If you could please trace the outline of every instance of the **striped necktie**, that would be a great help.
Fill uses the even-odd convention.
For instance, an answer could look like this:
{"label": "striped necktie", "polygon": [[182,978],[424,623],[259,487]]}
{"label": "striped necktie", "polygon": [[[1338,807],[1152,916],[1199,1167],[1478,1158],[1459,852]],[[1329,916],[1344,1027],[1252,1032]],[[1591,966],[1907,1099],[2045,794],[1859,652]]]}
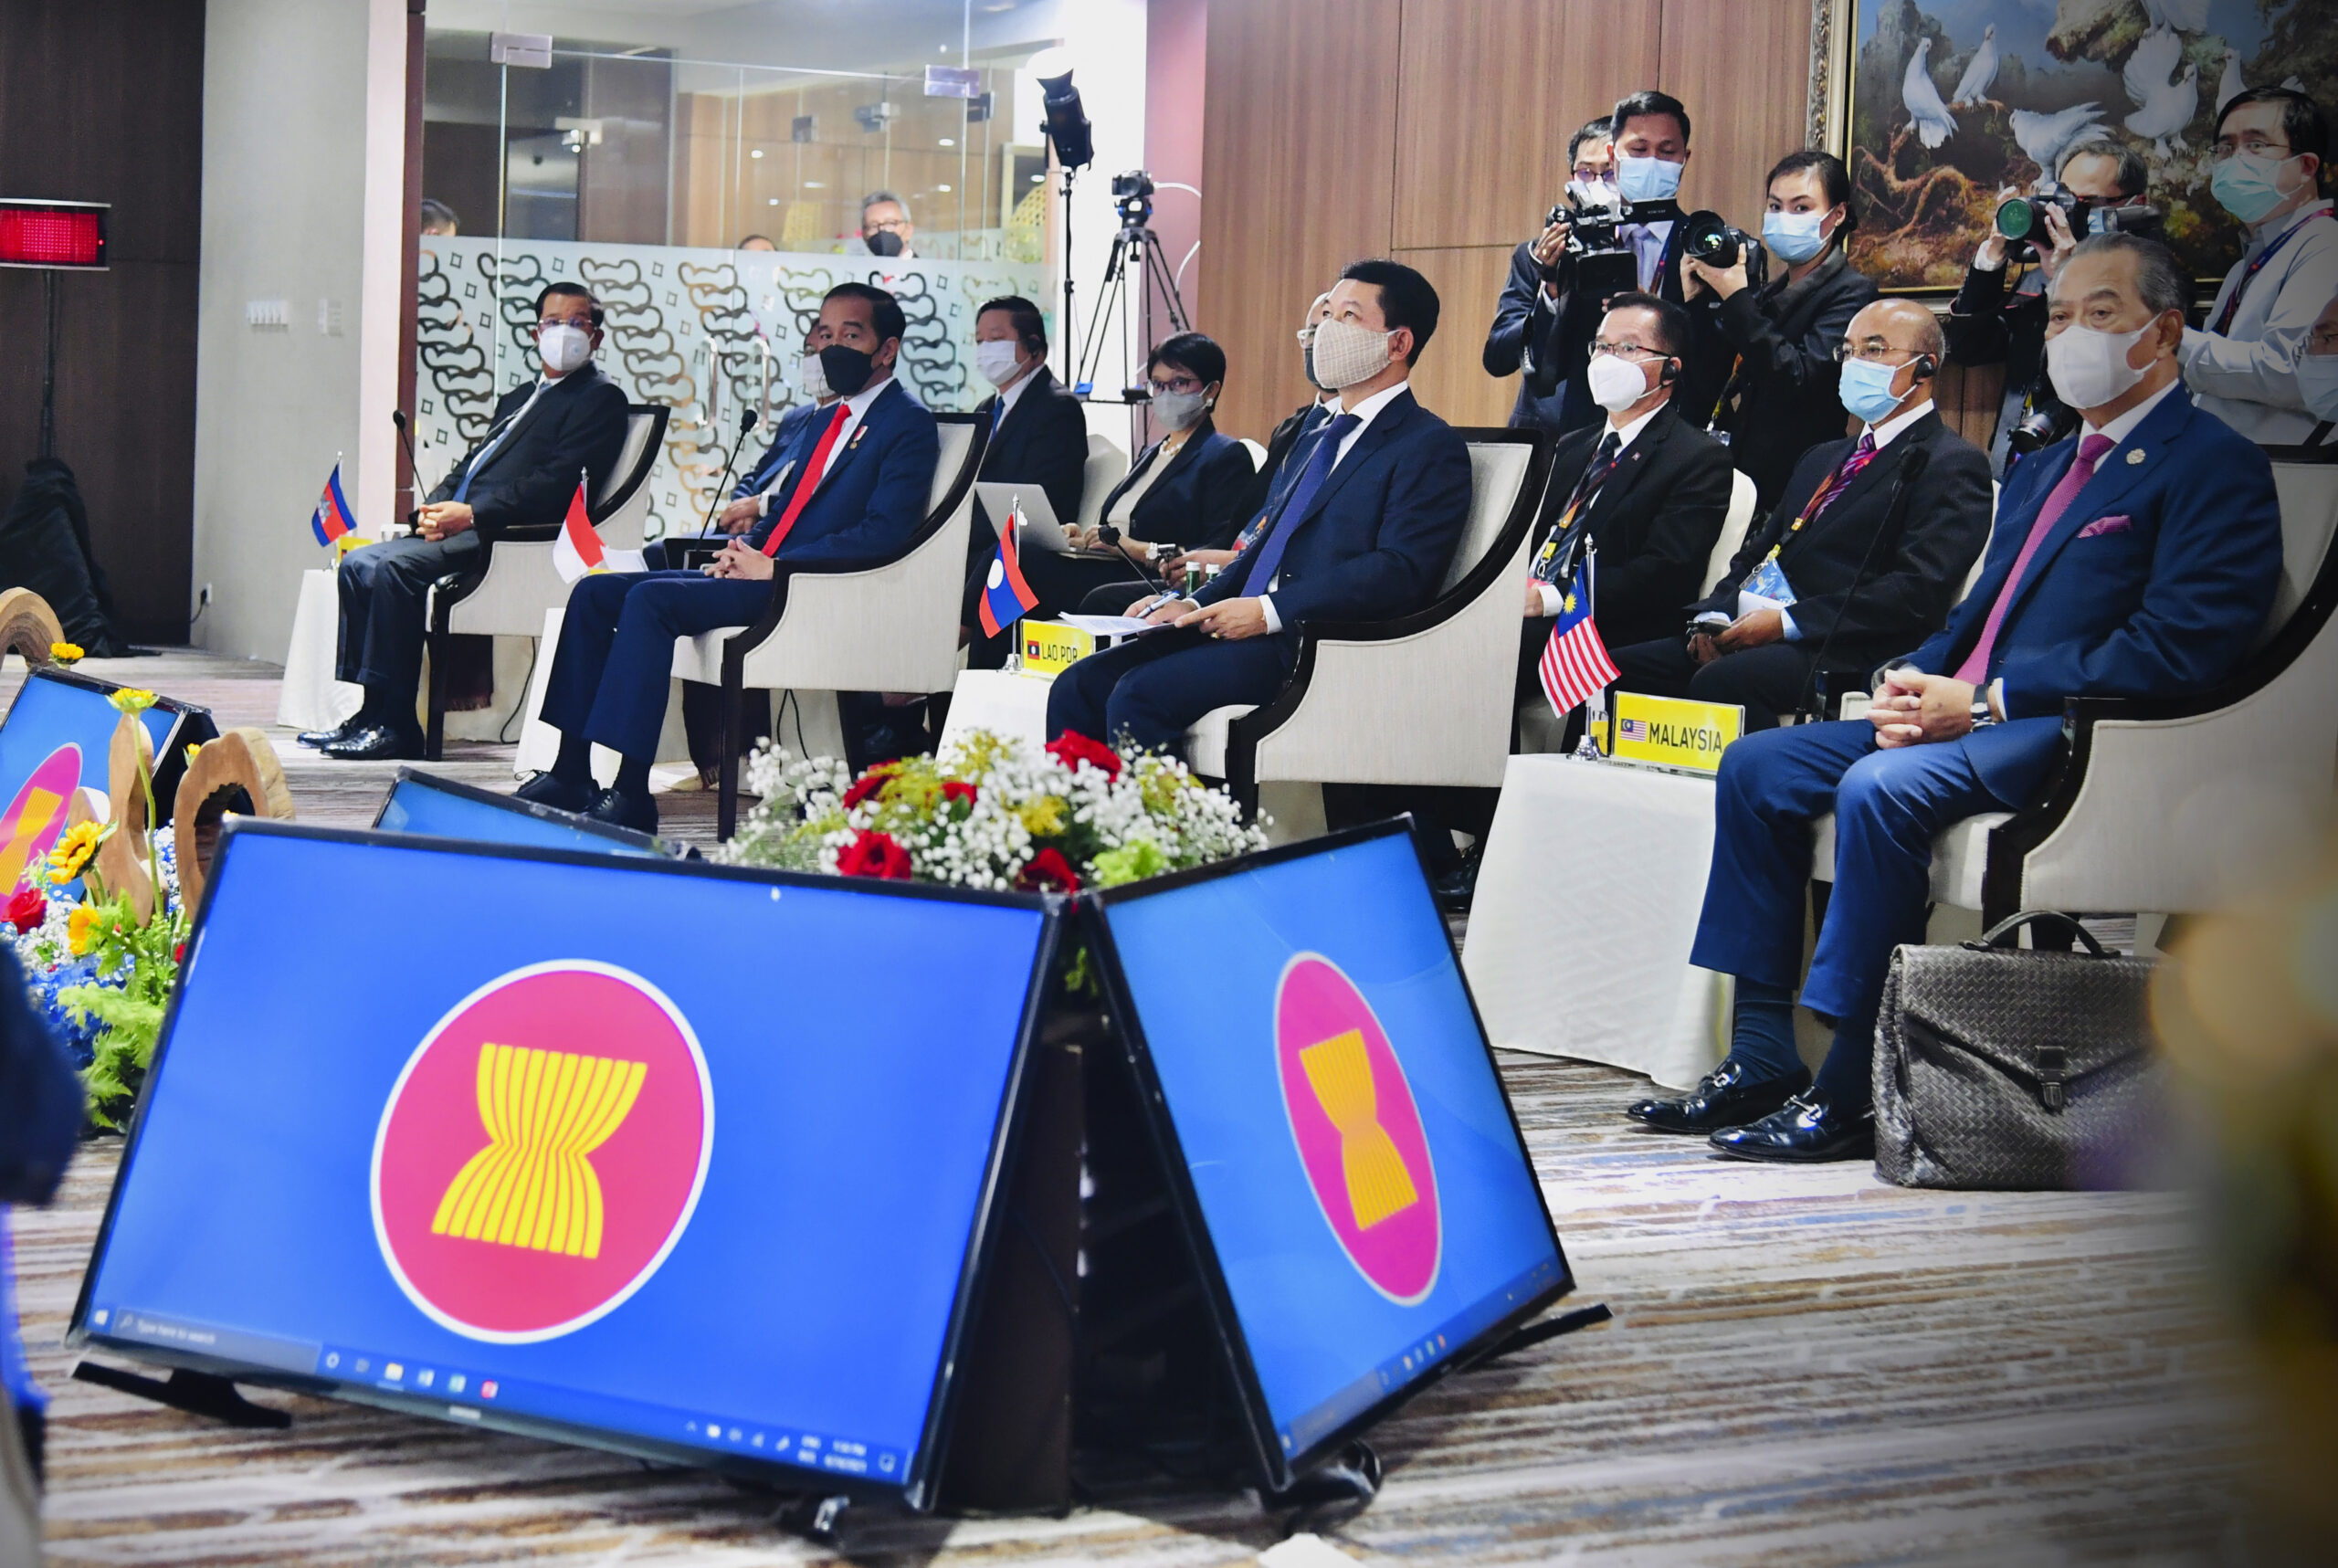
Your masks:
{"label": "striped necktie", "polygon": [[1989,611],[1975,646],[1955,671],[1954,679],[1978,687],[1986,679],[1995,644],[2032,557],[2095,472],[2098,462],[2116,443],[2100,433],[2084,436],[2075,460],[2044,502]]}
{"label": "striped necktie", "polygon": [[1356,416],[1344,412],[1329,421],[1310,454],[1301,475],[1279,512],[1240,587],[1251,597],[1265,595],[1270,588],[1292,533],[1303,520],[1307,509],[1335,465],[1342,441],[1362,423]]}
{"label": "striped necktie", "polygon": [[1563,561],[1571,557],[1571,536],[1579,517],[1613,472],[1620,455],[1620,437],[1611,426],[1600,443],[1551,534],[1532,575],[1541,581],[1555,581]]}
{"label": "striped necktie", "polygon": [[1871,429],[1862,434],[1854,450],[1838,467],[1790,528],[1789,532],[1798,532],[1805,525],[1823,513],[1876,456],[1878,450]]}

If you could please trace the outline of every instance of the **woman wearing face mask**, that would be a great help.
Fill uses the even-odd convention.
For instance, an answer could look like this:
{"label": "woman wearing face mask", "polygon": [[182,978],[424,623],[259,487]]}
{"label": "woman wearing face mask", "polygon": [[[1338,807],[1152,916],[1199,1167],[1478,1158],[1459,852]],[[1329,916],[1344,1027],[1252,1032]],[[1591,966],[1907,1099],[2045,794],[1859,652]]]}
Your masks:
{"label": "woman wearing face mask", "polygon": [[1758,289],[1749,287],[1744,258],[1727,269],[1684,260],[1684,286],[1693,301],[1707,292],[1720,300],[1714,319],[1738,361],[1717,409],[1681,409],[1692,424],[1709,415],[1730,440],[1733,465],[1754,480],[1759,510],[1773,509],[1802,454],[1816,444],[1842,439],[1845,429],[1834,352],[1856,313],[1880,296],[1876,285],[1847,262],[1846,247],[1856,222],[1848,172],[1841,161],[1824,152],[1806,150],[1789,154],[1770,171],[1763,239],[1784,269]]}
{"label": "woman wearing face mask", "polygon": [[[1238,440],[1217,432],[1210,415],[1223,388],[1227,363],[1223,350],[1206,335],[1189,331],[1168,338],[1152,353],[1146,370],[1152,417],[1165,434],[1139,455],[1127,476],[1105,500],[1101,523],[1081,536],[1081,554],[1058,555],[1026,550],[1018,560],[1027,583],[1040,601],[1030,614],[1043,618],[1077,611],[1090,591],[1124,581],[1135,600],[1157,589],[1159,567],[1149,556],[1148,544],[1192,549],[1229,547],[1240,521],[1237,510],[1253,472],[1250,457]],[[999,668],[1011,647],[1010,637],[981,637],[975,606],[995,553],[995,546],[969,579],[964,611],[973,668]]]}
{"label": "woman wearing face mask", "polygon": [[2238,93],[2220,108],[2212,160],[2211,193],[2248,230],[2241,259],[2227,274],[2202,329],[2186,329],[2176,358],[2195,403],[2259,445],[2288,446],[2305,442],[2318,422],[2301,404],[2296,369],[2309,328],[2338,286],[2338,224],[2318,186],[2328,147],[2328,121],[2311,98],[2288,89],[2259,88]]}

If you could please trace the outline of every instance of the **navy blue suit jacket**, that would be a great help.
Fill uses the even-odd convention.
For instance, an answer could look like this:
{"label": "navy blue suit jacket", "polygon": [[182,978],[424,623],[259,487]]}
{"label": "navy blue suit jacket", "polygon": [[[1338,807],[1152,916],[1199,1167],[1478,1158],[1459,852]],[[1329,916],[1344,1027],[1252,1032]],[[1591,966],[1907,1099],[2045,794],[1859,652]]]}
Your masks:
{"label": "navy blue suit jacket", "polygon": [[[1296,517],[1281,516],[1272,526],[1294,529],[1280,563],[1274,605],[1288,635],[1302,622],[1385,619],[1427,605],[1440,585],[1467,523],[1474,487],[1466,442],[1457,430],[1421,406],[1407,389],[1381,409]],[[1266,593],[1267,585],[1246,581],[1261,545],[1254,544],[1195,596],[1201,604]],[[1319,437],[1299,442],[1288,461],[1295,477]],[[1287,512],[1289,490],[1278,500]]]}
{"label": "navy blue suit jacket", "polygon": [[[2197,411],[2180,384],[2118,447],[2108,452],[2029,562],[1993,647],[1986,679],[2001,679],[2008,721],[1976,731],[1966,743],[1985,783],[2000,799],[2022,804],[2036,791],[2055,754],[2062,700],[2072,696],[2156,697],[2199,690],[2227,677],[2244,657],[2270,611],[2283,556],[2279,506],[2270,463],[2262,451],[2212,415]],[[2044,502],[2077,458],[2075,436],[2017,465],[2003,491],[1983,574],[1962,606],[1906,661],[1929,673],[1954,673],[1971,651]]]}
{"label": "navy blue suit jacket", "polygon": [[[934,417],[895,381],[889,383],[835,454],[777,557],[790,563],[882,559],[896,553],[924,521],[939,458],[938,428]],[[766,514],[745,536],[750,546],[760,549],[802,485],[807,463],[800,462],[782,490],[773,497]],[[825,414],[806,423],[795,442],[807,460],[829,416]]]}
{"label": "navy blue suit jacket", "polygon": [[816,416],[825,416],[827,412],[809,401],[788,408],[774,427],[772,437],[762,458],[738,482],[732,496],[733,500],[752,499],[766,489],[785,462],[797,456],[797,446],[806,426],[816,428]]}
{"label": "navy blue suit jacket", "polygon": [[[1140,541],[1176,544],[1183,549],[1231,548],[1243,521],[1237,510],[1256,476],[1248,449],[1237,439],[1218,432],[1206,414],[1132,509],[1128,532]],[[1123,493],[1160,459],[1161,442],[1143,449],[1127,474],[1106,497],[1100,515],[1108,518]]]}

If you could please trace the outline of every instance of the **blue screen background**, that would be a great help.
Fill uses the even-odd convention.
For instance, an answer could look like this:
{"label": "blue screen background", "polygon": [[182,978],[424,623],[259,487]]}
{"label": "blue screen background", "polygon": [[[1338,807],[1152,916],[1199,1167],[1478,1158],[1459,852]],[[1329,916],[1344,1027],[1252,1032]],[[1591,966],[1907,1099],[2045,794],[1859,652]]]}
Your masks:
{"label": "blue screen background", "polygon": [[[26,680],[0,728],[0,808],[5,808],[33,770],[61,745],[74,742],[82,748],[81,783],[102,792],[108,788],[109,747],[121,716],[104,693],[35,674]],[[179,712],[151,707],[141,716],[160,759],[172,729],[181,720]]]}
{"label": "blue screen background", "polygon": [[[1362,1408],[1361,1383],[1389,1391],[1464,1348],[1459,1341],[1435,1348],[1432,1335],[1459,1320],[1489,1323],[1510,1309],[1504,1292],[1538,1266],[1553,1284],[1565,1277],[1533,1179],[1410,840],[1400,833],[1108,906],[1112,938],[1270,1415],[1290,1450],[1302,1449]],[[1332,959],[1365,995],[1406,1072],[1423,1121],[1443,1210],[1444,1247],[1436,1286],[1420,1304],[1400,1307],[1376,1291],[1349,1260],[1313,1198],[1283,1109],[1273,1027],[1277,984],[1289,959],[1309,950]]]}
{"label": "blue screen background", "polygon": [[[853,1437],[897,1455],[902,1474],[922,1436],[1044,919],[1036,910],[718,880],[625,860],[577,866],[238,832],[225,857],[95,1276],[90,1301],[339,1347],[510,1381],[504,1409],[535,1389],[540,1410],[680,1443],[704,1438],[697,1415]],[[663,990],[696,1030],[712,1079],[715,1135],[701,1199],[673,1252],[642,1289],[606,1317],[563,1338],[532,1344],[485,1344],[438,1327],[403,1295],[376,1249],[368,1170],[381,1110],[410,1053],[447,1010],[484,983],[524,963],[591,958],[629,969]],[[363,955],[345,939],[361,913],[368,933],[404,933]]]}
{"label": "blue screen background", "polygon": [[422,780],[402,779],[395,784],[375,826],[382,831],[634,856],[654,856],[658,852],[648,847],[580,829],[572,825],[437,789]]}

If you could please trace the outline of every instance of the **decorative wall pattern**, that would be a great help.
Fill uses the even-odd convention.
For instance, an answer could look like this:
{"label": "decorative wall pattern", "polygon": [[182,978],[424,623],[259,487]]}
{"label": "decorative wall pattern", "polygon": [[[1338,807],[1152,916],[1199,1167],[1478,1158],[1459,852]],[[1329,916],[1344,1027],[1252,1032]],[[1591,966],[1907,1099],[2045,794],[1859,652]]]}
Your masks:
{"label": "decorative wall pattern", "polygon": [[[935,411],[971,410],[988,391],[974,375],[972,344],[975,311],[984,300],[1009,292],[1041,300],[1047,287],[1039,267],[1002,261],[882,261],[872,258],[579,242],[425,237],[421,250],[418,315],[417,455],[424,486],[435,484],[485,432],[499,392],[541,374],[531,334],[537,295],[549,283],[572,279],[591,288],[605,308],[605,337],[598,362],[637,402],[663,403],[671,409],[662,458],[652,476],[648,538],[696,531],[713,500],[742,408],[762,405],[769,360],[769,418],[774,423],[798,400],[795,369],[825,292],[839,281],[863,280],[894,291],[908,319],[899,374],[907,390]],[[742,468],[761,452],[768,425],[749,438]]]}

